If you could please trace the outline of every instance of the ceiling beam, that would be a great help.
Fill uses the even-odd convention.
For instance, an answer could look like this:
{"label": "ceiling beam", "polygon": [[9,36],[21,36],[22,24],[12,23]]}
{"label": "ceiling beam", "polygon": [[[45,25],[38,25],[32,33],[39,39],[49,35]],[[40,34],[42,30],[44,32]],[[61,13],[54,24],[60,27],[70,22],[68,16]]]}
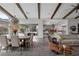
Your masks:
{"label": "ceiling beam", "polygon": [[51,20],[53,18],[60,7],[62,3],[59,3],[56,8],[54,12],[51,17]]}
{"label": "ceiling beam", "polygon": [[1,11],[11,18],[16,18],[12,15],[6,10],[1,6],[0,7],[0,11]]}
{"label": "ceiling beam", "polygon": [[40,19],[40,3],[38,3],[38,19]]}
{"label": "ceiling beam", "polygon": [[79,15],[74,18],[74,19],[78,19],[79,17]]}
{"label": "ceiling beam", "polygon": [[19,3],[16,3],[17,6],[22,13],[27,20],[28,18],[22,8]]}
{"label": "ceiling beam", "polygon": [[78,6],[77,6],[73,8],[70,12],[66,14],[63,18],[64,19],[67,17],[76,10]]}

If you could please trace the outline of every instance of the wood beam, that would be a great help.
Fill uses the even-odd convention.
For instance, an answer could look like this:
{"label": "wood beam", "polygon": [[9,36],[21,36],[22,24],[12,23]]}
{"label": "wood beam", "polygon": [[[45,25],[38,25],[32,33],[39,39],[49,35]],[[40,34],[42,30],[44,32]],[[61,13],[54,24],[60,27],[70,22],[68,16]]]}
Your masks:
{"label": "wood beam", "polygon": [[16,3],[17,6],[22,13],[27,20],[28,18],[22,8],[19,3]]}
{"label": "wood beam", "polygon": [[75,19],[79,18],[79,15],[74,18]]}
{"label": "wood beam", "polygon": [[0,5],[0,10],[7,15],[12,18],[16,18],[12,15],[6,10],[1,6]]}
{"label": "wood beam", "polygon": [[69,16],[69,15],[75,11],[78,6],[75,7],[62,18],[64,19]]}
{"label": "wood beam", "polygon": [[60,7],[62,3],[59,3],[56,8],[54,12],[51,17],[51,20],[53,18]]}
{"label": "wood beam", "polygon": [[40,19],[40,3],[38,3],[38,19]]}

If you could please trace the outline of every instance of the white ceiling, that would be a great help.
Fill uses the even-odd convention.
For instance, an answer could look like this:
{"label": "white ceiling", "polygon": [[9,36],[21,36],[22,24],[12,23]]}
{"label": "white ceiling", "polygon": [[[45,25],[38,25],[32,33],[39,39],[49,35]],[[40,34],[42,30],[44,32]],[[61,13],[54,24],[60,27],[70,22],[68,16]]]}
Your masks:
{"label": "white ceiling", "polygon": [[16,16],[18,18],[25,18],[19,9],[16,5],[17,4],[11,3],[3,3],[5,4],[1,3],[0,4],[1,6],[11,14],[14,16]]}
{"label": "white ceiling", "polygon": [[[40,6],[40,19],[50,19],[56,8],[58,4],[59,3],[41,3]],[[19,3],[21,6],[23,10],[28,18],[29,19],[38,19],[38,7],[37,3]],[[24,15],[22,13],[16,5],[15,3],[0,3],[0,7],[1,6],[10,13],[14,16],[17,15],[15,16],[19,19],[25,19]],[[63,17],[70,11],[75,7],[70,6],[72,5],[76,5],[76,3],[63,3],[60,7],[57,12],[53,18],[54,19],[59,19],[57,18],[62,19],[62,17]],[[75,17],[79,15],[79,13],[78,15],[79,11],[78,13],[75,13],[75,10],[73,13],[69,15],[66,19],[70,19],[68,18],[72,19],[76,18]]]}
{"label": "white ceiling", "polygon": [[60,26],[68,23],[68,20],[49,20],[49,23],[48,21],[44,23],[47,25],[51,25],[54,24],[59,26],[60,24]]}
{"label": "white ceiling", "polygon": [[44,19],[50,19],[54,11],[58,4],[56,3],[57,4],[53,3],[54,4],[50,3],[47,3],[49,4],[43,3],[45,4],[41,4],[41,18]]}
{"label": "white ceiling", "polygon": [[[74,7],[70,6],[72,5],[76,5],[75,4],[69,3],[63,3],[54,17],[55,18],[63,18],[67,13],[71,11]],[[67,18],[71,18],[73,17],[69,17]]]}
{"label": "white ceiling", "polygon": [[28,18],[37,18],[38,20],[38,13],[37,4],[33,3],[22,3],[20,4],[21,6]]}
{"label": "white ceiling", "polygon": [[70,18],[75,19],[73,18],[79,15],[79,10],[77,14],[75,10],[72,14],[67,17],[68,18],[72,19]]}

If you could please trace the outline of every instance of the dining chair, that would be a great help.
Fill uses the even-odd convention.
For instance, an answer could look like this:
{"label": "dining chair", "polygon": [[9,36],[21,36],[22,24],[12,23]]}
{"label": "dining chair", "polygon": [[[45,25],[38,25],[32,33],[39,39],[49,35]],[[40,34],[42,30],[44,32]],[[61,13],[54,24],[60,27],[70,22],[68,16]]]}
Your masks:
{"label": "dining chair", "polygon": [[17,36],[13,35],[12,37],[11,35],[11,41],[12,47],[19,47],[19,40]]}
{"label": "dining chair", "polygon": [[23,47],[23,42],[21,42],[18,36],[11,36],[11,43],[13,48],[18,48],[20,50],[17,50],[21,52],[22,55],[22,53],[24,48]]}
{"label": "dining chair", "polygon": [[26,39],[26,43],[28,47],[33,47],[33,33],[32,35],[31,33],[30,38]]}
{"label": "dining chair", "polygon": [[8,45],[7,38],[6,36],[0,36],[0,49],[3,50],[7,50],[8,49]]}
{"label": "dining chair", "polygon": [[30,46],[33,47],[33,34],[31,34],[30,39]]}

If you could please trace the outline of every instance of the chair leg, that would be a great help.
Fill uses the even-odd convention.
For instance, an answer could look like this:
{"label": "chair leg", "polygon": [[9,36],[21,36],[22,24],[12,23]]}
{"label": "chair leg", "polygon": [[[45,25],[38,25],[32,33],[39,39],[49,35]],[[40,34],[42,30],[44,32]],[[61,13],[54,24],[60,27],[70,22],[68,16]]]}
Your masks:
{"label": "chair leg", "polygon": [[31,42],[30,46],[33,47],[33,42]]}
{"label": "chair leg", "polygon": [[29,42],[27,42],[26,45],[27,49],[29,46]]}
{"label": "chair leg", "polygon": [[21,54],[22,56],[23,51],[23,47],[19,47],[20,56]]}

